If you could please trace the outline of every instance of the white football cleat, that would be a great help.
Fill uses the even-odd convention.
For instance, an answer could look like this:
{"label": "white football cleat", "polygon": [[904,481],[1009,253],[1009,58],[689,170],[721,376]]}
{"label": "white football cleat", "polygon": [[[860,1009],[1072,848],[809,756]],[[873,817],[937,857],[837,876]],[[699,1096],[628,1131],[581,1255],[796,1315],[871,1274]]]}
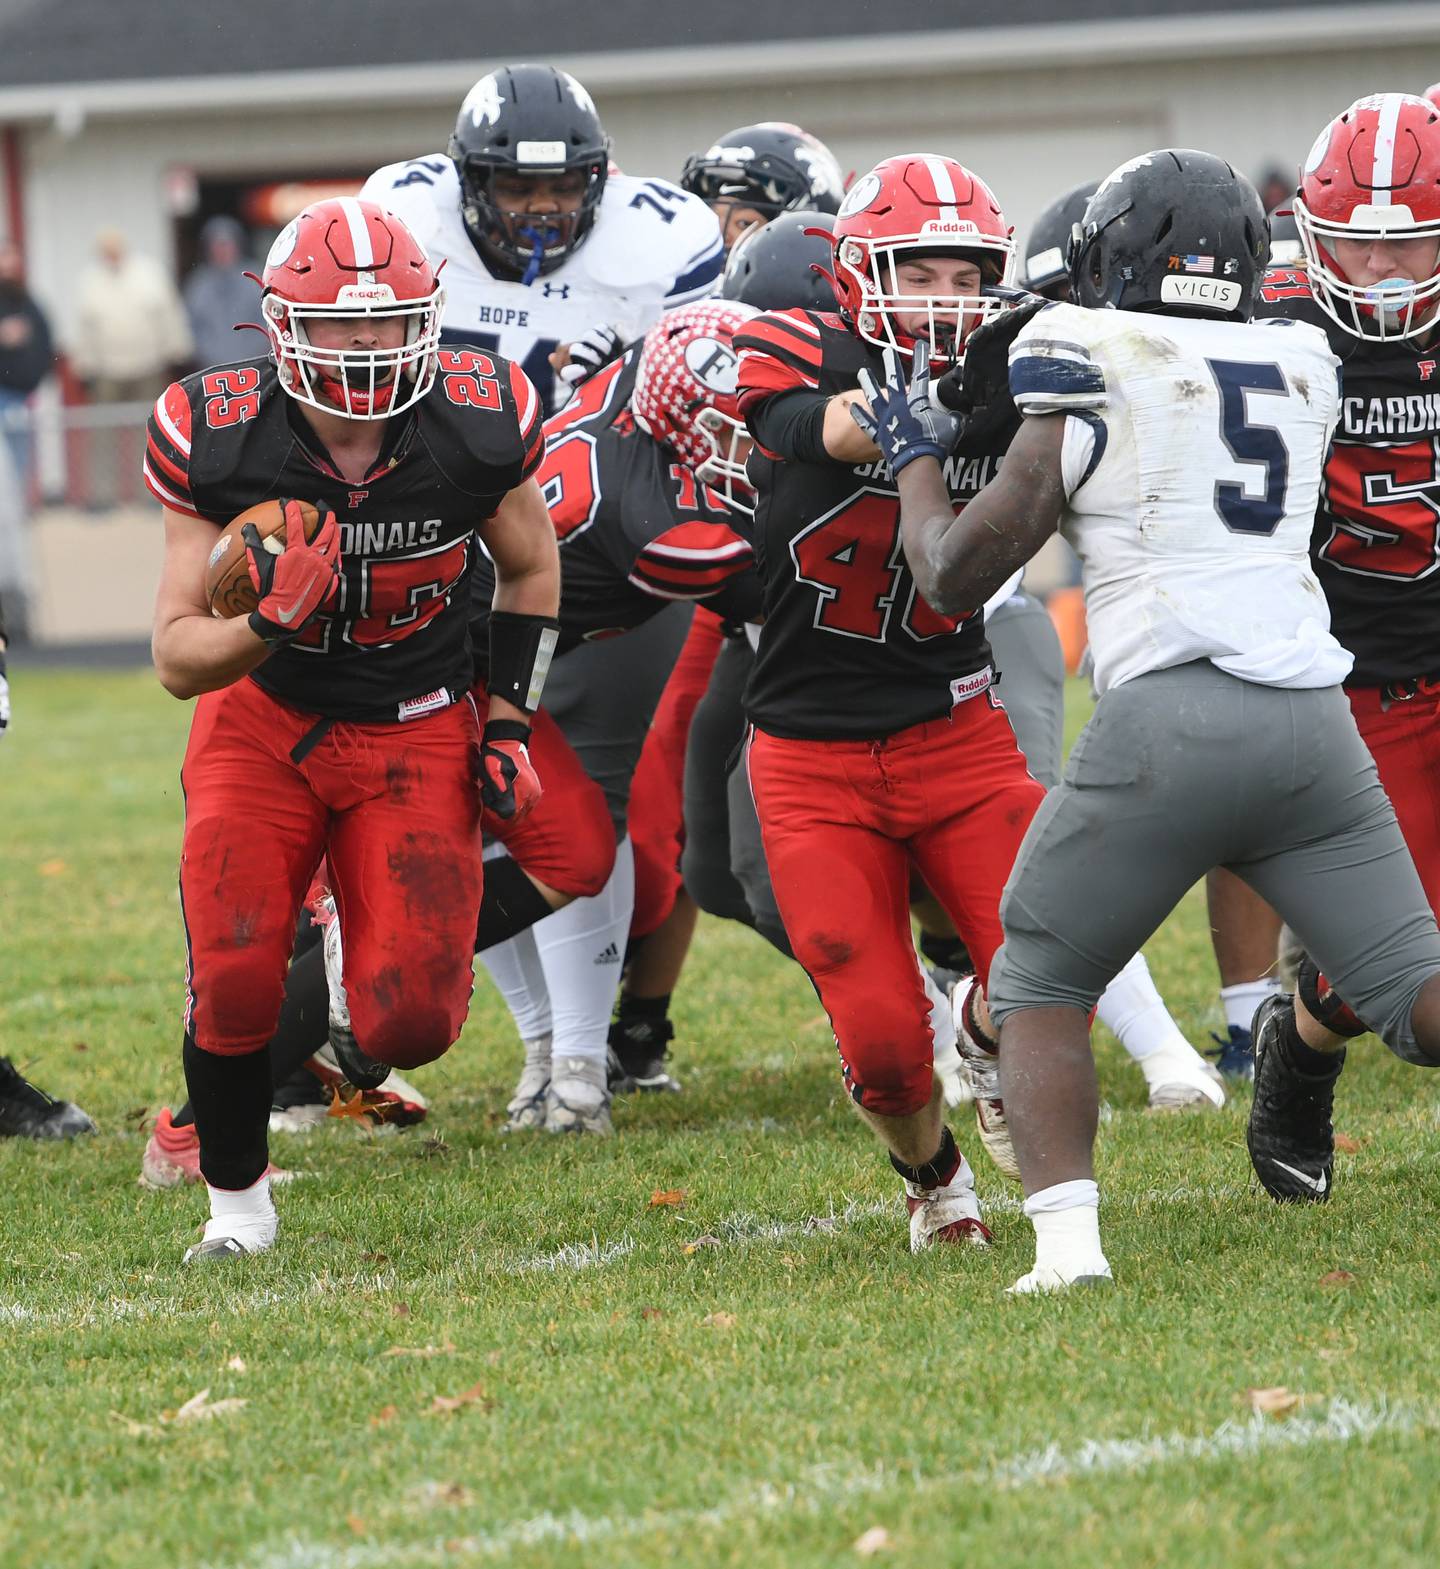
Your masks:
{"label": "white football cleat", "polygon": [[954,1107],[971,1101],[973,1097],[969,1083],[965,1075],[963,1062],[951,1036],[943,1039],[937,1037],[934,1044],[934,1071],[941,1084],[944,1101],[947,1107]]}
{"label": "white football cleat", "polygon": [[274,1246],[278,1228],[278,1217],[272,1205],[267,1205],[268,1212],[257,1215],[213,1217],[206,1222],[201,1241],[186,1249],[182,1264],[217,1258],[237,1258],[268,1251]]}
{"label": "white football cleat", "polygon": [[1086,1271],[1070,1275],[1050,1266],[1034,1268],[1006,1290],[1008,1295],[1042,1294],[1066,1291],[1075,1288],[1113,1286],[1113,1279],[1108,1262],[1102,1259]]}
{"label": "white football cleat", "polygon": [[412,1127],[428,1117],[428,1098],[397,1070],[391,1069],[379,1089],[361,1090],[351,1085],[329,1042],[306,1061],[305,1067],[326,1089],[338,1095],[338,1105],[333,1095],[327,1093],[325,1118],[352,1119],[377,1130]]}
{"label": "white football cleat", "polygon": [[1020,1174],[1000,1093],[998,1054],[989,1050],[971,1035],[965,1023],[965,1002],[970,989],[980,983],[974,975],[963,977],[952,989],[951,1003],[955,1024],[955,1044],[960,1060],[960,1074],[975,1105],[977,1129],[986,1152],[1002,1175],[1018,1181]]}
{"label": "white football cleat", "polygon": [[1137,1061],[1148,1084],[1148,1110],[1162,1112],[1190,1109],[1218,1109],[1224,1106],[1226,1098],[1223,1078],[1214,1066],[1186,1044],[1175,1049],[1165,1048]]}
{"label": "white football cleat", "polygon": [[547,1124],[546,1103],[551,1081],[552,1066],[551,1061],[552,1035],[548,1033],[523,1042],[525,1054],[522,1073],[507,1108],[507,1118],[502,1132],[534,1130],[543,1130]]}
{"label": "white football cleat", "polygon": [[608,1135],[613,1132],[611,1117],[611,1100],[605,1059],[554,1058],[551,1067],[551,1079],[545,1097],[545,1129],[551,1133],[573,1132]]}
{"label": "white football cleat", "polygon": [[992,1234],[983,1223],[972,1169],[962,1155],[959,1167],[949,1183],[932,1188],[922,1188],[905,1179],[904,1184],[910,1228],[911,1253],[918,1253],[938,1243],[963,1243],[984,1248],[990,1244]]}

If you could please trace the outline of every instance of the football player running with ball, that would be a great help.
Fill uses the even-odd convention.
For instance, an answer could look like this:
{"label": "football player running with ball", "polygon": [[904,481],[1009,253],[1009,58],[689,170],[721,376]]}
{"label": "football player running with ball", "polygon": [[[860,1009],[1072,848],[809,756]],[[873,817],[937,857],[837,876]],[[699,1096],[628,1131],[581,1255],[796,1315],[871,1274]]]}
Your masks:
{"label": "football player running with ball", "polygon": [[[1002,307],[981,290],[1008,277],[1014,254],[1011,230],[985,183],[953,159],[913,154],[886,160],[852,187],[836,218],[833,266],[843,313],[788,310],[764,315],[740,333],[740,405],[757,446],[749,465],[757,487],[754,539],[765,589],[764,622],[744,701],[753,726],[747,761],[776,900],[795,955],[809,973],[830,1018],[850,1093],[904,1180],[912,1246],[988,1242],[969,1165],[942,1119],[930,1014],[910,931],[908,896],[912,870],[922,875],[967,944],[980,980],[963,1003],[965,1029],[985,1036],[983,985],[1000,937],[998,898],[1023,834],[1044,793],[1028,772],[994,684],[978,598],[955,614],[941,614],[922,596],[900,552],[898,496],[881,452],[850,418],[861,370],[880,371],[883,349],[953,360],[978,322]],[[944,477],[956,502],[977,491],[997,454],[952,459]]]}
{"label": "football player running with ball", "polygon": [[[266,1045],[276,1025],[299,907],[323,854],[345,931],[344,984],[356,1047],[366,1060],[408,1067],[437,1058],[456,1040],[468,1008],[481,881],[479,826],[482,803],[503,816],[520,816],[540,793],[525,745],[555,634],[560,579],[554,533],[533,475],[545,451],[540,398],[520,367],[473,348],[439,348],[442,296],[433,266],[405,224],[376,204],[345,197],[310,206],[276,238],[263,273],[261,311],[272,355],[198,373],[166,389],[149,422],[145,479],[165,508],[166,544],[152,649],[159,679],[178,698],[198,697],[182,773],[186,809],[180,881],[188,960],[183,1057],[212,1215],[186,1260],[265,1251],[278,1228],[267,1174],[271,1071]],[[321,522],[306,540],[299,503],[283,500],[287,536],[278,554],[250,532],[243,543],[257,604],[252,614],[217,620],[207,601],[204,576],[219,528],[252,505],[276,497],[312,498]],[[468,590],[478,539],[495,565],[485,729],[472,698]]]}
{"label": "football player running with ball", "polygon": [[[1075,304],[1022,307],[972,343],[964,380],[976,408],[1012,396],[1025,419],[997,478],[957,517],[929,443],[932,413],[923,383],[906,391],[898,362],[874,397],[875,423],[900,483],[904,549],[920,590],[942,612],[984,596],[1060,526],[1081,559],[1099,701],[1063,775],[1031,825],[1001,905],[1006,938],[990,978],[1005,1104],[1037,1244],[1035,1267],[1011,1289],[1025,1293],[1108,1279],[1091,1155],[1099,1111],[1088,1019],[1103,988],[1195,882],[1214,865],[1227,865],[1288,919],[1358,1012],[1407,1061],[1440,1064],[1440,933],[1341,688],[1353,661],[1333,636],[1306,548],[1338,402],[1335,358],[1320,331],[1292,320],[1250,326],[1268,247],[1268,225],[1253,187],[1218,157],[1165,149],[1130,160],[1099,186],[1070,259]],[[1008,339],[1008,372],[991,370]]]}

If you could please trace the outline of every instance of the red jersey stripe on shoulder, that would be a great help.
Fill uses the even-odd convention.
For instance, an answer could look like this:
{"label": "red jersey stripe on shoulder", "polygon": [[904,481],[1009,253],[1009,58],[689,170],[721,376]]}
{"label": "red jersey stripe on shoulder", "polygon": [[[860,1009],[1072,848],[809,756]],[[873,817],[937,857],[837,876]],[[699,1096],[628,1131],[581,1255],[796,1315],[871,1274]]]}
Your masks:
{"label": "red jersey stripe on shoulder", "polygon": [[188,499],[183,499],[169,490],[156,477],[147,458],[142,465],[142,476],[145,484],[158,501],[167,508],[184,514],[202,521],[210,521],[194,510]]}
{"label": "red jersey stripe on shoulder", "polygon": [[823,351],[817,329],[808,335],[798,329],[796,322],[786,315],[771,315],[750,323],[734,339],[737,352],[770,352],[781,353],[818,371],[822,363]]}
{"label": "red jersey stripe on shoulder", "polygon": [[158,474],[170,486],[179,492],[189,494],[189,486],[188,475],[185,469],[163,449],[152,433],[147,436],[146,457]]}
{"label": "red jersey stripe on shoulder", "polygon": [[528,442],[532,426],[540,416],[541,410],[539,397],[531,381],[520,365],[510,362],[510,385],[516,408],[522,441]]}
{"label": "red jersey stripe on shoulder", "polygon": [[191,410],[189,400],[182,386],[173,382],[156,402],[154,413],[156,422],[183,456],[189,458],[191,451]]}

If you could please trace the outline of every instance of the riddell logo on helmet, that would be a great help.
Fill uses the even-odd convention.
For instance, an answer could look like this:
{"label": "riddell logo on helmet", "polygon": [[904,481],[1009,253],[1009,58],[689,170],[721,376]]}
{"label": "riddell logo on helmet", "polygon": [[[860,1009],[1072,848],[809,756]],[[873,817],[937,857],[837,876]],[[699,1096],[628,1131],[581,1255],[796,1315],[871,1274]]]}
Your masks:
{"label": "riddell logo on helmet", "polygon": [[371,282],[364,284],[345,284],[337,291],[336,305],[386,303],[395,303],[394,293],[389,284]]}
{"label": "riddell logo on helmet", "polygon": [[937,219],[929,220],[923,224],[919,232],[919,238],[924,239],[958,236],[974,236],[980,233],[979,227],[974,221],[956,218],[941,220]]}

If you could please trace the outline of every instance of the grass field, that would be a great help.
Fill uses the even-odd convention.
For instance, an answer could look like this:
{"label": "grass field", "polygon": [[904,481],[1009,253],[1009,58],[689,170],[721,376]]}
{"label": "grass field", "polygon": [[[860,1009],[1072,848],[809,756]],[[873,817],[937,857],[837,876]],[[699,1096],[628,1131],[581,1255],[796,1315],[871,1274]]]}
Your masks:
{"label": "grass field", "polygon": [[[483,986],[459,1046],[418,1080],[438,1104],[426,1128],[378,1138],[341,1123],[277,1145],[276,1159],[307,1174],[283,1194],[276,1252],[230,1269],[181,1273],[178,1256],[205,1214],[202,1193],[145,1194],[135,1185],[147,1112],[178,1097],[181,946],[174,872],[180,815],[177,769],[188,713],[146,674],[26,673],[15,674],[16,727],[0,751],[0,1052],[98,1118],[100,1136],[65,1148],[0,1144],[0,1566],[376,1569],[392,1565],[830,1566],[864,1562],[941,1566],[1384,1566],[1440,1563],[1440,1277],[1436,1241],[1440,1084],[1363,1045],[1343,1084],[1336,1200],[1326,1208],[1282,1211],[1251,1186],[1243,1142],[1244,1095],[1219,1115],[1157,1119],[1145,1112],[1141,1077],[1102,1042],[1101,1190],[1116,1291],[1055,1300],[1007,1300],[1002,1289],[1030,1264],[1030,1229],[962,1117],[955,1124],[992,1206],[996,1247],[911,1258],[895,1180],[848,1108],[809,985],[745,930],[706,924],[675,1006],[684,1095],[624,1104],[609,1143],[498,1134],[517,1054],[503,1009]],[[1194,1041],[1219,1024],[1202,904],[1194,894],[1149,950],[1158,981]],[[1279,1385],[1305,1398],[1285,1415],[1253,1415],[1246,1391]],[[202,1389],[221,1407],[207,1420],[176,1415]]]}

